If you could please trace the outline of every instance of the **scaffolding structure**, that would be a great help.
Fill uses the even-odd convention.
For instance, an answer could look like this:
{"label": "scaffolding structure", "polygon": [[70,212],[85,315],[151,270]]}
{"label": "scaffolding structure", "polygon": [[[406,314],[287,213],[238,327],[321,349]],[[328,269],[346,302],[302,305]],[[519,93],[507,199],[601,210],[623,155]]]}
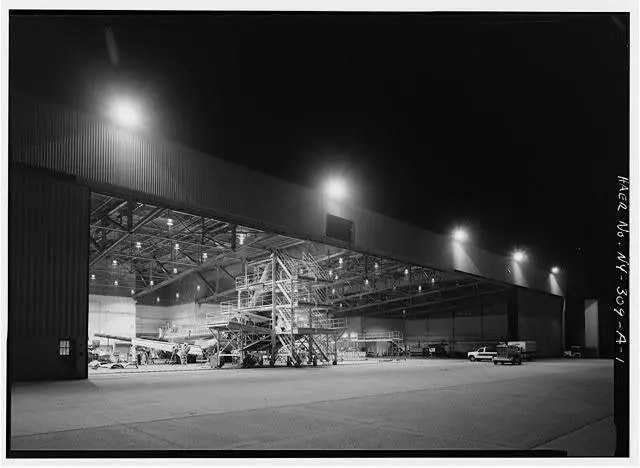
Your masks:
{"label": "scaffolding structure", "polygon": [[309,253],[303,252],[301,257],[297,258],[275,249],[269,258],[245,263],[244,273],[235,278],[236,300],[220,303],[219,311],[207,314],[207,325],[216,335],[218,342],[218,366],[226,356],[243,362],[247,353],[260,353],[258,364],[262,365],[262,356],[266,354],[272,367],[278,361],[284,360],[290,365],[299,366],[305,362],[316,364],[320,362],[337,364],[337,343],[346,328],[345,320],[332,318],[333,305],[329,302],[329,290],[333,281],[329,275]]}

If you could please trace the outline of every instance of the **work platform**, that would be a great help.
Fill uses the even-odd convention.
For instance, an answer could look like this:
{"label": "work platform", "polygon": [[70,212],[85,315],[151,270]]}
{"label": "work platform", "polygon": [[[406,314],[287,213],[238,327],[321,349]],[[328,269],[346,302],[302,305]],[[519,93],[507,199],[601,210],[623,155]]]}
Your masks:
{"label": "work platform", "polygon": [[[346,320],[333,318],[328,293],[332,277],[321,268],[313,256],[304,252],[300,258],[295,258],[275,249],[269,259],[246,263],[243,274],[235,278],[237,300],[220,303],[218,312],[207,313],[206,324],[216,335],[219,344],[218,365],[222,363],[221,358],[225,356],[237,357],[243,360],[248,352],[265,353],[264,349],[268,348],[269,363],[273,366],[278,359],[284,357],[299,365],[306,360],[315,365],[318,361],[335,364],[337,360],[337,344],[346,328]],[[261,354],[258,359],[266,357]]]}

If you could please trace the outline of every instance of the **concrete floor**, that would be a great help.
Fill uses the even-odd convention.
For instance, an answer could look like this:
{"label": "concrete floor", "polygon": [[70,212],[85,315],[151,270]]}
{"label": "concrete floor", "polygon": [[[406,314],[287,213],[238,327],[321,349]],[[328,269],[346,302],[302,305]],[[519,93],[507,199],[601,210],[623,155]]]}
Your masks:
{"label": "concrete floor", "polygon": [[564,449],[572,456],[611,456],[615,448],[615,427],[613,423],[613,363],[605,360],[560,360],[538,361],[518,366],[504,366],[447,359],[443,360],[416,360],[321,367],[236,370],[195,369],[191,372],[119,373],[95,375],[87,381],[15,384],[12,388],[11,425],[11,450],[66,450],[283,449]]}

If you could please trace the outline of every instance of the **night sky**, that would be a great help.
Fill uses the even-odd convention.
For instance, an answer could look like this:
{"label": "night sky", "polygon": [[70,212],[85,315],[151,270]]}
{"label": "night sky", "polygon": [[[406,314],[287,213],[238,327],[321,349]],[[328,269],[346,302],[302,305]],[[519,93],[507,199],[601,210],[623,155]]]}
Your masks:
{"label": "night sky", "polygon": [[[579,293],[597,296],[614,273],[616,174],[628,174],[628,16],[624,14],[531,14],[527,15],[449,14],[211,14],[149,15],[134,16],[13,16],[10,21],[10,87],[74,108],[100,114],[112,93],[126,91],[142,97],[148,114],[147,130],[227,160],[311,187],[317,186],[326,174],[341,170],[348,176],[360,205],[438,232],[447,232],[459,222],[469,226],[473,242],[502,255],[517,246],[524,246],[540,265],[560,264]],[[105,28],[110,26],[115,45],[110,56]]]}

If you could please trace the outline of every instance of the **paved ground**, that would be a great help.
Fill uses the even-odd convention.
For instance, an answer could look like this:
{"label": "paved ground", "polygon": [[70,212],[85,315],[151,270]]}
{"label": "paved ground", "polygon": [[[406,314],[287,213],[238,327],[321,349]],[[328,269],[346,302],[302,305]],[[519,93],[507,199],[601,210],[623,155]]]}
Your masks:
{"label": "paved ground", "polygon": [[610,360],[539,361],[511,367],[457,360],[413,360],[362,365],[343,365],[326,367],[231,370],[194,369],[190,372],[116,373],[95,375],[87,381],[15,384],[12,390],[11,427],[11,448],[16,450],[61,449],[138,450],[205,449],[523,449],[544,448],[568,450],[570,456],[611,456],[615,448],[615,427],[613,423],[613,366]]}

